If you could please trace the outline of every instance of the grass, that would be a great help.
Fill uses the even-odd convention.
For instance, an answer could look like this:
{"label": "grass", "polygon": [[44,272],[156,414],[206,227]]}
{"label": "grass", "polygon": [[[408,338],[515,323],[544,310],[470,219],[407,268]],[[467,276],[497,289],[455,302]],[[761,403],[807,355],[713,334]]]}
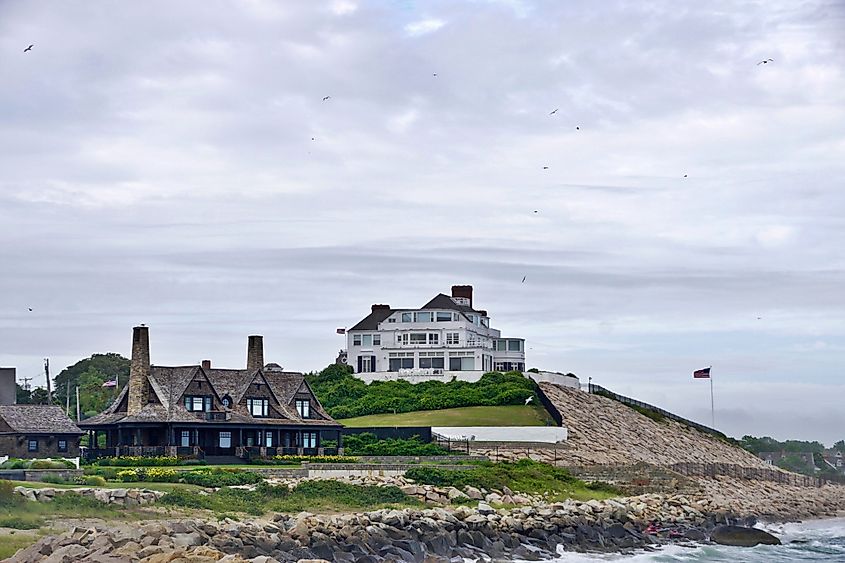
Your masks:
{"label": "grass", "polygon": [[517,462],[484,463],[465,471],[444,470],[438,468],[422,466],[409,469],[405,476],[419,483],[439,486],[472,487],[502,490],[505,486],[516,492],[542,495],[549,500],[558,501],[570,498],[577,500],[606,499],[622,495],[621,491],[605,483],[586,483],[570,475],[566,470],[542,463],[524,459]]}
{"label": "grass", "polygon": [[25,548],[32,544],[39,539],[41,533],[12,533],[0,535],[0,560],[4,560],[14,555],[20,549]]}
{"label": "grass", "polygon": [[[102,488],[116,489],[123,488],[132,488],[147,489],[165,492],[170,492],[176,490],[187,490],[198,491],[204,489],[200,486],[182,483],[135,482],[130,482],[126,483],[120,482],[107,482]],[[19,486],[36,489],[41,488],[69,489],[78,488],[88,488],[84,485],[66,484],[52,484],[40,482],[22,481],[10,481],[15,486]]]}
{"label": "grass", "polygon": [[330,480],[320,480],[301,483],[291,491],[285,486],[276,487],[261,483],[253,492],[241,489],[223,488],[211,494],[200,494],[190,491],[180,491],[166,495],[161,501],[163,505],[181,508],[210,510],[220,514],[231,512],[240,512],[255,515],[260,515],[270,512],[334,512],[368,510],[394,506],[420,506],[419,502],[406,495],[396,487],[361,486]]}
{"label": "grass", "polygon": [[516,406],[481,406],[425,411],[418,411],[405,413],[372,415],[338,420],[343,424],[350,427],[432,426],[500,426],[504,423],[510,426],[545,426],[555,424],[545,409],[540,405]]}

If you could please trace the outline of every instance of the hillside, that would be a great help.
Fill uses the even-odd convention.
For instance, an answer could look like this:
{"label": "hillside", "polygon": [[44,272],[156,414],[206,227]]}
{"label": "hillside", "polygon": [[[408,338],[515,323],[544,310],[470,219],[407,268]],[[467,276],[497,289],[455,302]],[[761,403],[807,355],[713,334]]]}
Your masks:
{"label": "hillside", "polygon": [[568,441],[560,446],[559,456],[574,465],[605,464],[627,464],[644,462],[661,465],[669,465],[677,463],[725,463],[753,467],[771,467],[749,452],[729,444],[722,440],[671,420],[654,421],[623,404],[607,398],[547,383],[539,383],[540,387],[561,414],[568,433]]}
{"label": "hillside", "polygon": [[481,406],[412,412],[406,413],[372,415],[339,420],[343,425],[351,427],[431,426],[498,426],[505,424],[512,426],[545,426],[554,422],[542,406],[508,405],[487,407]]}

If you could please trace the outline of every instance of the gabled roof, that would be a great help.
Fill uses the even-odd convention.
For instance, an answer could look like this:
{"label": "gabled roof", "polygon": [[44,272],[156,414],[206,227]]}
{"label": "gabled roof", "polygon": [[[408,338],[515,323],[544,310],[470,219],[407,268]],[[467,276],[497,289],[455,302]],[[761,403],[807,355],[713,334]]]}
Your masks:
{"label": "gabled roof", "polygon": [[420,310],[443,309],[457,311],[464,313],[473,312],[478,312],[472,308],[472,307],[455,303],[452,298],[447,295],[440,293],[423,306]]}
{"label": "gabled roof", "polygon": [[350,329],[347,330],[351,331],[362,330],[378,330],[378,324],[382,322],[392,314],[398,310],[396,309],[376,309]]}
{"label": "gabled roof", "polygon": [[0,407],[0,417],[14,432],[23,433],[56,434],[80,434],[84,433],[71,420],[60,406],[36,405],[6,405]]}

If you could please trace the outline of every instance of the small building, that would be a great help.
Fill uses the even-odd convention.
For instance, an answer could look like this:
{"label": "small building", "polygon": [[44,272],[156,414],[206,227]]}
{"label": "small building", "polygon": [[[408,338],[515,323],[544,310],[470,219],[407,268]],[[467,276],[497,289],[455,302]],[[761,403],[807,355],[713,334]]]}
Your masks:
{"label": "small building", "polygon": [[78,457],[80,453],[79,440],[83,432],[71,420],[60,406],[36,405],[1,405],[0,410],[0,456],[29,459],[40,458],[69,458]]}
{"label": "small building", "polygon": [[473,300],[473,287],[468,285],[457,285],[451,287],[451,296],[440,293],[419,308],[395,308],[382,304],[373,304],[370,313],[347,331],[347,361],[358,377],[367,382],[378,380],[403,379],[413,382],[432,380],[448,381],[454,379],[477,382],[486,371],[525,371],[525,342],[522,338],[502,336],[500,331],[491,327],[487,310],[476,309]]}
{"label": "small building", "polygon": [[815,474],[819,469],[816,464],[813,452],[769,451],[771,452],[761,452],[757,455],[768,464],[773,465],[806,474],[811,475]]}
{"label": "small building", "polygon": [[246,369],[227,369],[213,368],[209,359],[199,365],[171,366],[150,365],[149,328],[142,325],[133,329],[132,354],[129,382],[120,392],[111,406],[102,413],[79,423],[80,427],[89,433],[93,457],[104,455],[178,455],[186,457],[222,456],[243,458],[281,454],[318,454],[324,451],[320,435],[327,434],[336,441],[338,451],[342,448],[341,425],[329,416],[314,395],[302,373],[284,371],[277,363],[264,364],[263,338],[255,334],[248,339]]}

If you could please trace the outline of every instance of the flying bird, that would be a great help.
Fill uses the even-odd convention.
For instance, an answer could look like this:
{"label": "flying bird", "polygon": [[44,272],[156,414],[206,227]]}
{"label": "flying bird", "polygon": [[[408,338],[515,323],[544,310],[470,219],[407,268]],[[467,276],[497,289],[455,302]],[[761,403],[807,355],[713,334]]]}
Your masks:
{"label": "flying bird", "polygon": [[524,283],[526,280],[527,276],[524,276],[521,283]]}
{"label": "flying bird", "polygon": [[527,405],[532,402],[534,397],[532,395],[525,400],[525,405]]}
{"label": "flying bird", "polygon": [[689,176],[686,174],[685,173],[683,177],[686,178]]}
{"label": "flying bird", "polygon": [[433,77],[437,77],[438,75],[437,73],[433,73]]}
{"label": "flying bird", "polygon": [[576,130],[580,130],[580,127],[578,126],[576,126]]}
{"label": "flying bird", "polygon": [[549,166],[543,166],[543,168],[544,170],[549,169]]}
{"label": "flying bird", "polygon": [[30,44],[27,48],[25,48],[23,52],[26,52],[31,51],[34,46],[34,44]]}
{"label": "flying bird", "polygon": [[771,58],[768,58],[757,63],[757,67],[758,66],[761,64],[768,64],[769,62],[773,62],[775,61]]}
{"label": "flying bird", "polygon": [[534,210],[534,213],[537,214],[538,212],[538,210]]}
{"label": "flying bird", "polygon": [[28,311],[32,312],[34,310],[31,308],[32,307],[28,308]]}
{"label": "flying bird", "polygon": [[552,112],[551,111],[549,115],[553,115],[557,113],[559,108],[554,109]]}
{"label": "flying bird", "polygon": [[330,96],[326,96],[322,98],[322,102],[323,100],[324,102],[330,99],[332,97]]}

